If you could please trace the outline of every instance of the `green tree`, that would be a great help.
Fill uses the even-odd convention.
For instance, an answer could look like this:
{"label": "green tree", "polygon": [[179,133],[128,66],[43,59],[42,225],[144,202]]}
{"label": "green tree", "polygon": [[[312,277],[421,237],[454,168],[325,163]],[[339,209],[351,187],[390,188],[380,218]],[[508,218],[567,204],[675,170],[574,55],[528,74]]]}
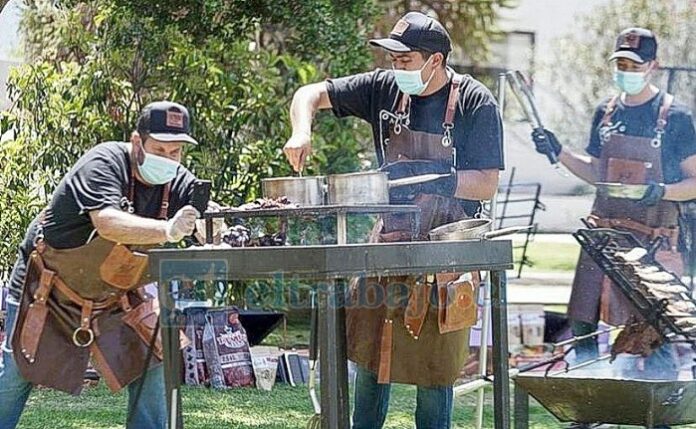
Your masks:
{"label": "green tree", "polygon": [[[612,0],[609,4],[599,7],[582,19],[581,29],[558,40],[555,46],[552,62],[544,65],[544,72],[550,77],[543,79],[549,83],[559,107],[549,119],[563,141],[584,148],[595,107],[603,100],[617,92],[612,83],[612,66],[606,61],[613,51],[616,37],[622,29],[632,26],[650,28],[658,37],[658,61],[664,66],[696,67],[696,51],[692,48],[696,43],[696,9],[691,1],[675,0],[654,1],[644,0]],[[696,73],[678,73],[673,92],[678,100],[696,108]],[[663,89],[667,88],[667,73],[659,73],[654,82]]]}
{"label": "green tree", "polygon": [[[280,151],[289,134],[288,108],[293,91],[303,84],[320,80],[330,74],[357,72],[369,67],[370,59],[364,39],[375,9],[371,0],[335,2],[331,0],[259,1],[252,8],[247,1],[160,2],[146,3],[121,0],[64,1],[27,0],[22,23],[28,64],[12,73],[8,90],[14,106],[2,115],[1,130],[14,129],[17,139],[0,146],[0,232],[5,239],[0,246],[0,272],[7,271],[13,262],[17,246],[28,223],[46,203],[58,181],[79,156],[95,144],[109,140],[128,140],[141,106],[154,99],[173,99],[188,106],[194,118],[193,133],[203,144],[186,152],[186,161],[199,176],[214,179],[214,197],[226,205],[236,205],[258,196],[260,178],[292,174]],[[368,131],[352,122],[339,125],[328,115],[320,115],[317,124],[317,155],[312,158],[308,174],[355,171],[362,167],[360,140],[369,140]]]}
{"label": "green tree", "polygon": [[373,37],[383,37],[388,35],[397,20],[406,13],[410,11],[418,11],[429,14],[438,19],[446,28],[452,38],[455,48],[454,54],[457,60],[469,60],[474,64],[482,63],[487,59],[490,42],[500,34],[496,24],[501,9],[514,7],[517,0],[383,0],[379,2],[383,10],[374,32]]}

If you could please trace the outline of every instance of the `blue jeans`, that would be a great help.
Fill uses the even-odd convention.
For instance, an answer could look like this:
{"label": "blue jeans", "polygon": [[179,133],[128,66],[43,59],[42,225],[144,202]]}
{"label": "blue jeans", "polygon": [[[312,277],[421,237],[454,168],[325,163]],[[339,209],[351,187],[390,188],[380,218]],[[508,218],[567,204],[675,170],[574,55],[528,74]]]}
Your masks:
{"label": "blue jeans", "polygon": [[[6,341],[2,346],[2,359],[0,359],[0,429],[14,429],[17,424],[33,386],[21,376],[12,355],[10,340],[17,313],[17,303],[9,300],[7,304],[6,327]],[[129,402],[128,400],[129,429],[152,428],[166,428],[166,407],[163,371],[164,366],[160,365],[147,372],[138,404],[133,404],[140,381],[136,380],[128,386]]]}
{"label": "blue jeans", "polygon": [[[355,404],[353,414],[353,429],[379,429],[383,427],[388,409],[391,384],[378,384],[376,375],[368,370],[358,366],[355,387]],[[449,429],[451,425],[453,400],[453,386],[446,386],[429,388],[417,386],[417,402],[415,418],[417,429]]]}

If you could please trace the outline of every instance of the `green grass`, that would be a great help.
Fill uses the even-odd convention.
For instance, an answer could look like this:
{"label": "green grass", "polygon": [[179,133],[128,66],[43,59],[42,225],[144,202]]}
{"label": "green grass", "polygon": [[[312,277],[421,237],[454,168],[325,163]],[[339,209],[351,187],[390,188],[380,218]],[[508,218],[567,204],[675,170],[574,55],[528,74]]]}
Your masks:
{"label": "green grass", "polygon": [[[279,384],[272,392],[261,392],[254,389],[239,389],[223,391],[187,387],[183,391],[183,403],[184,417],[187,429],[215,429],[224,428],[247,429],[255,428],[276,429],[304,428],[313,413],[306,387],[291,387]],[[101,384],[98,388],[88,388],[79,399],[46,389],[34,390],[18,428],[25,429],[114,429],[123,427],[126,417],[126,396],[123,392],[114,396]],[[395,385],[392,391],[389,415],[385,427],[391,429],[412,428],[415,405],[415,386]],[[472,418],[475,408],[475,394],[455,398],[453,428],[473,428]],[[537,405],[533,405],[530,427],[536,429],[562,427],[554,418]],[[492,428],[492,395],[489,391],[486,397],[485,422],[484,427]]]}
{"label": "green grass", "polygon": [[[533,265],[523,267],[523,274],[525,270],[536,271],[548,271],[559,272],[557,271],[571,272],[575,270],[580,250],[579,244],[573,243],[566,243],[544,242],[539,241],[530,243],[527,250],[527,258]],[[523,249],[517,247],[514,251],[515,260],[519,260]]]}

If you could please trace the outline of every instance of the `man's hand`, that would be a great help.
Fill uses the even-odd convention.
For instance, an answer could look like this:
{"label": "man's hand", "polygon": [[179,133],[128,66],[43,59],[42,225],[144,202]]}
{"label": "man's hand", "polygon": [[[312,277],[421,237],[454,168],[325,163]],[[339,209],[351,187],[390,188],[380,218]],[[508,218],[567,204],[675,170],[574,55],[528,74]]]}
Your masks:
{"label": "man's hand", "polygon": [[185,237],[193,234],[196,223],[196,219],[201,215],[192,205],[186,205],[179,210],[171,219],[166,222],[165,233],[167,242],[177,243]]}
{"label": "man's hand", "polygon": [[651,182],[642,197],[638,202],[641,205],[649,207],[656,205],[663,199],[665,192],[665,185],[661,183]]}
{"label": "man's hand", "polygon": [[558,157],[562,149],[561,145],[553,132],[545,129],[535,129],[531,135],[537,152],[546,155],[553,154]]}
{"label": "man's hand", "polygon": [[429,174],[448,174],[448,176],[427,182],[418,184],[393,187],[389,190],[391,203],[405,203],[410,202],[419,194],[437,194],[449,197],[454,197],[458,184],[456,172],[451,165],[445,162],[415,160],[417,161],[399,161],[385,165],[379,170],[389,173],[389,179],[391,180],[424,175]]}
{"label": "man's hand", "polygon": [[307,132],[295,132],[284,146],[283,151],[295,172],[301,172],[303,169],[307,158],[311,153],[311,135]]}
{"label": "man's hand", "polygon": [[[196,233],[196,237],[201,244],[204,244],[206,241],[206,229],[205,225],[206,223],[204,219],[197,219],[195,222]],[[213,237],[215,238],[220,237],[221,234],[226,227],[225,223],[224,218],[213,218]],[[207,209],[208,212],[218,212],[221,210],[221,206],[217,203],[213,201],[209,201]]]}

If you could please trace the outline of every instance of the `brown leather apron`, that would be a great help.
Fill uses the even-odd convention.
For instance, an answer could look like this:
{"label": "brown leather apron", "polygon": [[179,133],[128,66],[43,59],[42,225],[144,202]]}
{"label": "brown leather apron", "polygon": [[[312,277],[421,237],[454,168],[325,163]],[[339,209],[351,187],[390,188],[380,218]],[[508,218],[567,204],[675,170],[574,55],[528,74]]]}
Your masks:
{"label": "brown leather apron", "polygon": [[[36,248],[30,256],[15,329],[12,340],[14,357],[21,374],[29,382],[78,395],[82,389],[84,374],[90,358],[111,391],[117,391],[140,377],[145,367],[148,347],[151,342],[157,318],[155,299],[147,295],[141,286],[147,282],[141,266],[129,266],[133,261],[123,254],[130,253],[127,248],[98,236],[83,246],[67,249],[55,249],[47,244],[39,231]],[[118,273],[122,278],[132,267],[131,278],[133,286],[115,286],[103,280],[103,274],[113,270],[116,265],[123,271]],[[158,217],[166,220],[170,186],[165,185]],[[161,343],[158,334],[150,367],[161,362]],[[134,196],[135,176],[132,172],[129,196],[132,205]]]}
{"label": "brown leather apron", "polygon": [[[629,136],[611,132],[611,118],[618,101],[618,95],[608,103],[602,123],[601,137],[604,142],[600,159],[600,181],[630,184],[645,184],[649,182],[663,182],[662,149],[662,140],[667,122],[667,117],[673,98],[670,94],[665,94],[658,116],[654,138]],[[598,227],[611,228],[632,233],[646,245],[653,239],[659,236],[666,237],[667,244],[656,253],[656,259],[668,269],[679,275],[683,273],[681,258],[676,249],[678,236],[678,205],[670,201],[662,201],[652,207],[641,206],[634,200],[615,198],[597,195],[588,221]],[[568,313],[571,319],[595,324],[600,319],[613,325],[624,324],[634,312],[632,305],[621,292],[602,272],[587,253],[581,252],[573,283]]]}
{"label": "brown leather apron", "polygon": [[[405,276],[359,279],[350,284],[350,304],[347,311],[348,358],[376,373],[380,383],[396,382],[426,386],[451,386],[458,376],[468,353],[469,327],[476,323],[476,308],[473,291],[479,280],[478,272],[460,280],[461,273],[445,273],[435,275]],[[463,76],[455,75],[452,80],[442,135],[408,130],[407,122],[408,95],[402,95],[396,115],[382,111],[381,118],[392,118],[389,124],[389,138],[380,140],[384,162],[394,162],[400,160],[425,160],[454,162],[454,146],[452,140],[453,121],[459,97]],[[419,239],[427,239],[427,234],[432,228],[468,217],[462,200],[442,196],[421,194],[416,197],[415,204],[422,209]],[[371,241],[377,241],[378,237],[393,237],[389,241],[407,241],[411,236],[408,217],[399,215],[391,215],[384,218],[373,231]]]}

